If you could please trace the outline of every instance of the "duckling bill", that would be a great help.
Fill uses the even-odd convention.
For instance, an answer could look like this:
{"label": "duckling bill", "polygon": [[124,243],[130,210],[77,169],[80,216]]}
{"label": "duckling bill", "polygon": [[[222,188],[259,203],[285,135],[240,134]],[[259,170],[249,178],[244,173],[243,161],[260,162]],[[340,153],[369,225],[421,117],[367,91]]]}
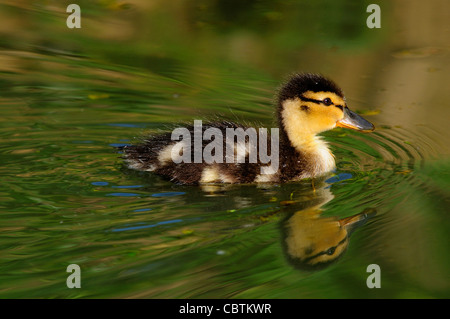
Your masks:
{"label": "duckling bill", "polygon": [[[193,161],[175,163],[171,157],[172,149],[179,146],[178,142],[171,139],[172,134],[168,133],[147,138],[143,143],[124,147],[123,151],[125,160],[129,168],[144,171],[150,171],[167,178],[174,182],[182,184],[231,183],[277,183],[318,177],[332,171],[335,167],[334,157],[327,145],[317,134],[338,127],[342,127],[365,132],[371,131],[375,128],[371,123],[348,109],[342,90],[332,81],[320,75],[307,73],[294,75],[279,91],[276,112],[279,126],[278,151],[278,169],[274,171],[267,170],[266,173],[262,173],[268,164],[256,156],[257,162],[250,162],[248,158],[255,158],[253,152],[258,152],[256,145],[252,145],[248,138],[244,144],[233,141],[235,150],[244,148],[245,161],[226,162],[225,157],[213,162],[205,161],[198,163]],[[223,121],[208,123],[201,126],[202,134],[210,128],[223,133],[224,138],[228,129],[240,129],[247,131],[248,127],[231,122]],[[271,149],[272,138],[267,135],[266,145]],[[193,137],[195,128],[191,126],[186,128]],[[204,150],[208,145],[203,139],[200,147]],[[192,139],[190,149],[198,147]],[[225,152],[221,152],[223,157],[227,156]],[[221,145],[226,145],[226,141],[222,141]]]}

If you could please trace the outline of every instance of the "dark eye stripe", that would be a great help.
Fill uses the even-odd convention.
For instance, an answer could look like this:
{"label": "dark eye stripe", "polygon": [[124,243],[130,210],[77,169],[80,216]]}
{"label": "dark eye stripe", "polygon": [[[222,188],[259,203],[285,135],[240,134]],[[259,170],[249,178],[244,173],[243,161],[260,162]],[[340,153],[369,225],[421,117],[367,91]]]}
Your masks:
{"label": "dark eye stripe", "polygon": [[303,96],[299,97],[301,98],[301,100],[308,102],[312,102],[318,104],[322,103],[322,101],[313,99],[307,98]]}
{"label": "dark eye stripe", "polygon": [[[330,100],[332,99],[326,98],[324,101],[320,100],[313,99],[304,97],[305,96],[301,96],[300,99],[306,102],[311,102],[317,104],[323,104],[327,106],[332,105],[334,105],[342,110],[343,110],[343,106],[341,105],[336,105]],[[327,104],[326,101],[328,99],[329,99],[331,103],[332,104]]]}
{"label": "dark eye stripe", "polygon": [[[317,104],[323,104],[329,106],[323,101],[309,98],[303,97],[305,96],[300,96],[301,100],[305,101],[306,102],[311,102]],[[335,106],[343,111],[343,110],[345,106],[341,105],[337,105],[332,103],[333,104],[329,104]]]}
{"label": "dark eye stripe", "polygon": [[336,246],[331,247],[328,249],[318,253],[315,255],[308,257],[304,260],[305,262],[310,261],[313,259],[323,255],[328,254],[328,250],[329,252],[331,249],[332,253],[333,254],[337,247],[343,244],[347,241],[348,237],[345,237],[344,239],[339,242]]}

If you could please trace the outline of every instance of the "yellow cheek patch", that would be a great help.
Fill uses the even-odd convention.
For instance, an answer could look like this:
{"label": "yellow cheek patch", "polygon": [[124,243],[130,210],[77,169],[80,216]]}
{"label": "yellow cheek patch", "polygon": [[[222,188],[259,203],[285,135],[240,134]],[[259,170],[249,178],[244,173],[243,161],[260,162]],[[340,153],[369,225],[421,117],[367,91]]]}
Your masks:
{"label": "yellow cheek patch", "polygon": [[316,127],[315,132],[321,132],[325,130],[334,128],[337,121],[341,120],[344,116],[343,111],[339,108],[332,106],[325,106],[321,104],[317,104],[312,102],[309,103],[310,109],[310,115],[309,122]]}
{"label": "yellow cheek patch", "polygon": [[335,123],[340,119],[337,114],[336,114],[332,112],[318,112],[313,115],[313,117],[311,121],[315,128],[316,127],[315,131],[320,132],[325,131],[323,130],[331,129],[335,127]]}
{"label": "yellow cheek patch", "polygon": [[[337,121],[343,118],[343,113],[339,108],[331,106],[327,107],[321,104],[303,101],[298,98],[294,100],[288,100],[283,103],[282,117],[285,128],[289,135],[292,142],[295,140],[303,140],[302,136],[310,134],[316,134],[334,128]],[[298,134],[303,135],[297,137]]]}

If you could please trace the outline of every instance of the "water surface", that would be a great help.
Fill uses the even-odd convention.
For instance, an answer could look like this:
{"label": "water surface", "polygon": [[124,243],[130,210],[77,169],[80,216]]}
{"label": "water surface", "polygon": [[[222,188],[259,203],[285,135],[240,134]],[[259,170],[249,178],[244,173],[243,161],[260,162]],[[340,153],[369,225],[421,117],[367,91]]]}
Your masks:
{"label": "water surface", "polygon": [[[83,28],[72,31],[65,26],[65,3],[49,1],[38,5],[4,1],[0,6],[0,133],[1,143],[0,224],[0,297],[11,298],[448,298],[450,290],[449,224],[449,129],[449,3],[436,0],[425,3],[382,2],[382,29],[368,29],[365,25],[367,3],[320,1],[317,5],[291,1],[208,2],[179,1],[169,8],[163,1],[81,2]],[[137,142],[142,135],[158,133],[179,124],[214,117],[245,121],[269,128],[275,125],[273,109],[274,92],[289,73],[298,71],[320,72],[334,79],[345,91],[349,107],[373,122],[377,128],[371,135],[340,129],[323,134],[336,156],[337,170],[320,180],[268,186],[244,185],[205,187],[175,185],[152,174],[132,171],[124,167],[117,147]],[[294,230],[296,234],[365,212],[370,214],[351,234],[347,248],[333,264],[321,269],[309,269],[290,260],[287,240]],[[82,289],[67,289],[67,265],[78,264],[82,272]],[[381,288],[367,288],[368,265],[379,264],[381,271]],[[301,221],[295,229],[290,226],[295,221]]]}

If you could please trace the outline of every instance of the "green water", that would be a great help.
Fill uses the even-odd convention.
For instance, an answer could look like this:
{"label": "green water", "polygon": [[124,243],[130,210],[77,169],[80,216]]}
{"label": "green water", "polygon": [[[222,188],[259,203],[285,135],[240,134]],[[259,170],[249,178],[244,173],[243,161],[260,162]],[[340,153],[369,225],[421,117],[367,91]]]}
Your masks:
{"label": "green water", "polygon": [[[415,2],[408,5],[399,1],[380,2],[383,26],[378,30],[365,27],[367,2],[319,1],[314,4],[304,1],[173,1],[106,1],[77,1],[81,8],[82,29],[66,28],[66,1],[43,1],[35,3],[4,1],[0,4],[0,175],[0,298],[446,298],[450,297],[449,212],[450,155],[448,121],[450,113],[449,74],[449,3],[445,1]],[[288,74],[297,71],[320,72],[335,80],[345,91],[349,107],[361,113],[378,128],[371,135],[340,129],[323,134],[336,156],[337,171],[312,184],[308,181],[263,187],[252,185],[233,185],[215,189],[176,185],[150,174],[125,169],[116,146],[132,144],[144,134],[157,133],[176,123],[214,117],[258,123],[262,127],[274,127],[273,99],[275,90]],[[313,210],[318,216],[316,223],[331,218],[345,218],[368,210],[374,214],[351,234],[348,247],[336,262],[320,270],[307,270],[289,261],[286,245],[286,226],[293,216],[307,216]],[[81,267],[81,288],[68,289],[66,267],[72,263]],[[379,264],[381,288],[367,288],[368,265]]]}

